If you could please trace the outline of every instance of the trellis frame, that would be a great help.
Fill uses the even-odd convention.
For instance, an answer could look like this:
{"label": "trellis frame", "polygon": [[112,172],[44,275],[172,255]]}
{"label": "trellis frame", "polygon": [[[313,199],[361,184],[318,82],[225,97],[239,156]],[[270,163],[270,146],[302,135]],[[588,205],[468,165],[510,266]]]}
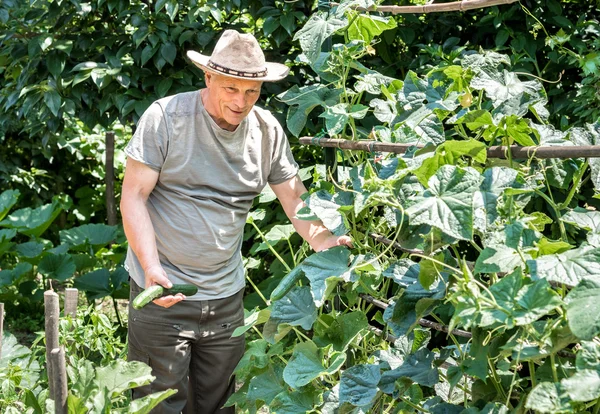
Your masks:
{"label": "trellis frame", "polygon": [[[600,145],[578,146],[525,146],[511,145],[510,147],[506,146],[492,146],[487,148],[487,154],[488,158],[492,158],[507,159],[510,151],[510,158],[515,159],[528,159],[532,158],[547,159],[553,158],[560,159],[585,158],[600,158]],[[299,143],[305,145],[313,145],[328,148],[333,148],[374,152],[386,152],[399,154],[407,152],[410,148],[422,148],[425,146],[411,144],[391,143],[369,140],[363,140],[355,141],[343,139],[338,139],[311,137],[300,137]]]}
{"label": "trellis frame", "polygon": [[[382,12],[390,13],[394,15],[399,14],[421,14],[439,12],[464,11],[468,10],[485,8],[494,6],[510,4],[520,0],[463,0],[447,3],[442,3],[436,4],[431,2],[425,5],[402,6],[388,5],[375,6],[369,8],[359,7],[355,7],[352,9],[359,11]],[[337,6],[340,4],[332,2],[330,6]]]}

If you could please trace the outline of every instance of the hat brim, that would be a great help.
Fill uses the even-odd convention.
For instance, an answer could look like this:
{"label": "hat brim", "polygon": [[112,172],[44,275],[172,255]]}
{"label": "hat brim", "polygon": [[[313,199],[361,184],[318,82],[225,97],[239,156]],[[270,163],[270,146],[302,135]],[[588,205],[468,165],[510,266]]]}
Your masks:
{"label": "hat brim", "polygon": [[272,82],[278,81],[283,79],[288,75],[290,68],[282,64],[273,62],[267,62],[265,63],[267,74],[261,77],[252,77],[238,76],[216,70],[208,66],[208,64],[210,57],[194,51],[187,51],[187,57],[191,60],[193,64],[204,71],[238,79]]}

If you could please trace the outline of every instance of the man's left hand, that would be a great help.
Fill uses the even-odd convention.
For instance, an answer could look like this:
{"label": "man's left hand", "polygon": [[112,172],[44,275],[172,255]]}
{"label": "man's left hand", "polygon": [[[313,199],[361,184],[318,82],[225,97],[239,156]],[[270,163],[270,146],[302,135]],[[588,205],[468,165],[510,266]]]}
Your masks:
{"label": "man's left hand", "polygon": [[314,250],[318,252],[334,247],[339,246],[346,246],[350,248],[354,248],[353,247],[352,239],[348,236],[344,235],[340,236],[331,235],[323,240],[323,242]]}

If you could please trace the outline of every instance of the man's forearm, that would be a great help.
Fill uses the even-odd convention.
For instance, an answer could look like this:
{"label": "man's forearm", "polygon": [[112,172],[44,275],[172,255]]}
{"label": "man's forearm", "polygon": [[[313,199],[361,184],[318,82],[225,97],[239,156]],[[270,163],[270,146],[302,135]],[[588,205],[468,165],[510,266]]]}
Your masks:
{"label": "man's forearm", "polygon": [[291,203],[284,207],[286,214],[292,223],[297,232],[303,239],[307,241],[313,250],[318,251],[322,250],[322,247],[329,238],[334,237],[330,231],[325,227],[321,221],[309,221],[296,218],[297,212],[305,205],[299,197],[295,203]]}
{"label": "man's forearm", "polygon": [[156,266],[160,266],[157,249],[154,229],[148,213],[145,200],[141,197],[137,196],[123,196],[121,203],[121,210],[123,221],[124,230],[130,246],[145,271],[150,268]]}

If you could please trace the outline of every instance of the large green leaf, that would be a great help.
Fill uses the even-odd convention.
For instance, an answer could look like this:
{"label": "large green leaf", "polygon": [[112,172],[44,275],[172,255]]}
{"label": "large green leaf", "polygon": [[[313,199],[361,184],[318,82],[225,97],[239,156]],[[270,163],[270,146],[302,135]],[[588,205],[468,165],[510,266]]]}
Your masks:
{"label": "large green leaf", "polygon": [[345,246],[338,246],[309,256],[302,264],[302,269],[309,280],[311,292],[316,306],[320,307],[339,281],[350,281],[351,270],[348,264],[350,252]]}
{"label": "large green leaf", "polygon": [[594,341],[581,341],[580,345],[580,349],[576,357],[576,366],[577,370],[591,369],[595,370],[600,371],[600,344]]}
{"label": "large green leaf", "polygon": [[101,298],[110,295],[112,291],[110,285],[110,274],[108,269],[103,268],[85,274],[76,278],[74,281],[74,287],[83,291],[84,291],[90,300],[100,299]]}
{"label": "large green leaf", "polygon": [[134,400],[130,402],[128,407],[120,412],[131,414],[148,414],[161,402],[165,400],[171,396],[177,393],[177,389],[169,389],[167,390],[153,393],[140,398]]}
{"label": "large green leaf", "polygon": [[332,233],[339,236],[348,233],[348,226],[344,215],[339,212],[340,205],[337,204],[334,200],[334,196],[324,190],[320,190],[309,195],[305,200],[305,202],[308,207],[323,223]]}
{"label": "large green leaf", "polygon": [[413,172],[423,185],[427,185],[428,180],[438,171],[441,166],[449,164],[456,165],[460,162],[461,157],[467,157],[478,163],[485,164],[487,158],[486,145],[476,140],[471,139],[464,141],[456,141],[458,140],[447,141],[439,145],[435,151],[435,155],[424,160],[422,164],[416,169]]}
{"label": "large green leaf", "polygon": [[11,249],[15,244],[16,243],[10,241],[16,236],[17,232],[15,229],[0,229],[0,255]]}
{"label": "large green leaf", "polygon": [[472,69],[475,73],[486,72],[495,72],[502,64],[509,66],[512,64],[509,56],[495,52],[495,51],[488,50],[481,53],[477,53],[466,55],[460,60],[462,67]]}
{"label": "large green leaf", "polygon": [[328,107],[324,113],[319,116],[325,119],[325,123],[328,134],[331,136],[341,133],[345,128],[350,118],[357,119],[363,119],[368,111],[368,107],[361,105],[350,105],[343,103]]}
{"label": "large green leaf", "polygon": [[298,40],[304,53],[311,62],[314,62],[318,58],[321,51],[321,47],[325,40],[326,39],[338,30],[346,26],[347,22],[333,17],[327,17],[326,13],[317,12],[317,13],[312,14],[310,18],[298,32],[294,36],[294,41]]}
{"label": "large green leaf", "polygon": [[396,368],[383,373],[378,387],[385,393],[390,394],[394,392],[396,381],[401,378],[407,378],[420,385],[432,387],[439,381],[439,374],[437,369],[433,364],[435,358],[435,354],[426,349],[422,349],[406,357],[402,364]]}
{"label": "large green leaf", "polygon": [[418,264],[408,259],[403,259],[394,263],[381,274],[392,279],[403,288],[399,292],[399,298],[386,308],[383,317],[384,320],[395,335],[401,336],[407,334],[418,324],[418,320],[430,312],[438,301],[444,298],[446,289],[446,285],[445,281],[435,276],[434,281],[426,290],[420,282],[420,275],[423,264]]}
{"label": "large green leaf", "polygon": [[600,212],[595,210],[591,210],[580,207],[576,207],[576,208],[568,212],[560,218],[565,222],[576,226],[582,229],[595,233],[600,233]]}
{"label": "large green leaf", "polygon": [[567,318],[572,332],[579,338],[583,340],[591,340],[600,333],[600,279],[584,279],[566,296],[567,308]]}
{"label": "large green leaf", "polygon": [[44,244],[39,242],[33,241],[28,242],[19,244],[15,246],[15,250],[21,255],[28,258],[35,258],[42,254],[44,250]]}
{"label": "large green leaf", "polygon": [[251,378],[247,396],[248,400],[254,401],[258,400],[262,401],[266,404],[271,404],[271,403],[275,397],[286,389],[286,385],[283,380],[282,375],[282,368],[278,365],[274,366],[270,365],[266,371],[257,376]]}
{"label": "large green leaf", "polygon": [[578,248],[558,254],[545,255],[533,260],[528,260],[527,263],[533,278],[544,278],[551,282],[562,283],[572,286],[576,286],[580,281],[586,278],[592,278],[596,279],[600,277],[600,248],[595,248],[587,245],[583,245]]}
{"label": "large green leaf", "polygon": [[527,325],[547,314],[563,303],[560,297],[551,287],[547,281],[542,279],[534,281],[524,278],[520,271],[516,271],[504,277],[497,283],[491,286],[489,290],[493,295],[495,304],[491,304],[487,301],[481,304],[478,314],[479,321],[478,325],[482,327],[496,327],[504,324],[509,330],[516,326]]}
{"label": "large green leaf", "polygon": [[269,250],[268,245],[275,246],[278,242],[283,241],[289,240],[290,238],[296,231],[293,225],[288,224],[286,225],[275,225],[264,235],[266,240],[260,244],[259,244],[257,248],[253,250],[252,254],[265,250]]}
{"label": "large green leaf", "polygon": [[101,390],[105,386],[114,397],[130,389],[140,386],[148,384],[153,381],[155,377],[151,375],[152,369],[147,365],[138,361],[126,361],[117,359],[106,366],[96,368],[95,378]]}
{"label": "large green leaf", "polygon": [[268,343],[263,339],[258,339],[248,343],[246,351],[238,363],[233,373],[243,378],[256,368],[265,368],[269,363],[270,359],[267,350]]}
{"label": "large green leaf", "polygon": [[313,410],[316,397],[312,389],[308,389],[306,390],[290,392],[286,391],[282,392],[275,397],[271,403],[270,407],[270,411],[280,414],[290,414],[307,413]]}
{"label": "large green leaf", "polygon": [[445,85],[432,77],[428,77],[426,80],[420,79],[416,73],[409,71],[404,81],[402,92],[398,96],[398,110],[399,116],[397,120],[403,127],[397,130],[397,137],[399,142],[412,143],[424,143],[431,142],[437,145],[442,143],[445,139],[444,129],[440,117],[433,111],[442,112],[451,112],[459,106],[457,91],[449,91]]}
{"label": "large green leaf", "polygon": [[567,393],[571,400],[576,401],[582,401],[582,402],[594,400],[600,397],[600,372],[593,370],[583,370],[577,372],[571,377],[561,380],[561,388]]}
{"label": "large green leaf", "polygon": [[314,329],[317,336],[313,337],[314,342],[319,346],[324,347],[331,343],[334,350],[342,352],[346,350],[355,338],[362,332],[368,328],[368,321],[363,311],[355,311],[348,313],[342,314],[331,320],[327,321],[327,327],[317,324]]}
{"label": "large green leaf", "polygon": [[303,87],[294,86],[287,91],[277,96],[283,102],[290,105],[286,120],[288,128],[293,135],[299,136],[306,123],[308,115],[317,107],[327,108],[336,104],[339,96],[343,91],[339,89],[331,89],[325,86],[317,84]]}
{"label": "large green leaf", "polygon": [[71,228],[67,230],[63,230],[59,231],[61,243],[67,243],[75,248],[84,247],[88,245],[97,246],[102,246],[106,245],[115,239],[117,235],[117,226],[111,226],[103,224],[86,224],[81,226]]}
{"label": "large green leaf", "polygon": [[50,253],[43,257],[38,266],[38,271],[43,274],[48,278],[60,281],[64,281],[71,277],[76,272],[76,266],[72,258],[69,254],[59,254],[57,255]]}
{"label": "large green leaf", "polygon": [[334,352],[329,357],[330,365],[326,368],[323,363],[324,355],[323,349],[318,348],[311,340],[306,342],[298,343],[295,347],[292,355],[283,371],[283,379],[291,388],[298,389],[308,384],[318,377],[324,374],[332,374],[338,371],[346,359],[346,353]]}
{"label": "large green leaf", "polygon": [[522,268],[526,265],[524,260],[531,259],[531,255],[523,253],[519,254],[517,250],[510,247],[506,247],[502,245],[498,245],[496,246],[486,247],[477,258],[474,271],[478,273],[492,273],[503,272],[507,273],[512,271],[517,268]]}
{"label": "large green leaf", "polygon": [[479,189],[482,179],[479,173],[470,167],[464,169],[448,165],[441,167],[428,183],[429,188],[419,195],[409,198],[410,206],[406,209],[411,225],[427,224],[440,229],[445,234],[456,239],[467,240],[473,239],[473,200],[475,192]]}
{"label": "large green leaf", "polygon": [[[585,146],[590,145],[600,145],[600,122],[597,121],[595,124],[587,124],[585,128],[577,127],[572,128],[569,132],[569,139],[577,145]],[[596,190],[600,189],[600,158],[590,158],[588,160],[591,171],[591,178]]]}
{"label": "large green leaf", "polygon": [[352,18],[351,23],[348,28],[348,36],[350,40],[359,40],[365,42],[365,44],[370,44],[372,40],[385,31],[395,28],[397,25],[395,19],[387,17],[382,17],[374,15],[360,14],[354,18]]}
{"label": "large green leaf", "polygon": [[518,172],[514,169],[506,167],[493,167],[486,169],[483,173],[483,180],[478,191],[474,194],[474,227],[482,233],[486,232],[487,228],[494,223],[499,216],[498,208],[501,204],[503,191],[508,188],[518,188],[522,186],[518,178]]}
{"label": "large green leaf", "polygon": [[350,367],[341,373],[339,399],[340,403],[346,402],[356,406],[365,406],[370,404],[376,398],[378,391],[378,386],[381,376],[379,365],[367,364],[358,364]]}
{"label": "large green leaf", "polygon": [[20,233],[31,236],[38,237],[43,233],[63,210],[69,209],[72,204],[70,197],[66,196],[54,196],[51,203],[35,209],[27,207],[14,212],[0,222],[0,226],[16,229]]}
{"label": "large green leaf", "polygon": [[543,89],[540,82],[536,80],[530,81],[520,81],[515,73],[505,70],[501,71],[491,70],[490,71],[482,70],[471,80],[471,88],[478,90],[485,90],[487,96],[492,102],[494,109],[493,116],[508,116],[510,115],[523,116],[528,112],[530,106],[533,106],[537,102],[545,102],[545,98],[543,95]]}
{"label": "large green leaf", "polygon": [[[15,385],[22,389],[33,389],[39,384],[41,367],[37,360],[33,358],[30,349],[20,344],[16,337],[9,332],[5,330],[0,338],[2,342],[2,352],[0,358],[0,371],[3,382],[2,391],[5,392]],[[10,396],[6,396],[8,397],[10,402]],[[13,382],[15,379],[17,383]]]}
{"label": "large green leaf", "polygon": [[16,204],[19,198],[20,194],[19,190],[4,190],[0,195],[0,220],[4,219],[4,218],[8,213],[12,207]]}
{"label": "large green leaf", "polygon": [[569,413],[573,412],[573,408],[570,403],[570,398],[564,391],[560,384],[547,382],[538,383],[529,394],[525,405],[526,408],[542,413],[554,414],[563,413]]}
{"label": "large green leaf", "polygon": [[271,318],[275,320],[279,323],[287,323],[293,326],[300,326],[306,330],[310,330],[317,317],[317,310],[309,288],[305,286],[299,287],[296,286],[282,298],[276,301],[272,305]]}

